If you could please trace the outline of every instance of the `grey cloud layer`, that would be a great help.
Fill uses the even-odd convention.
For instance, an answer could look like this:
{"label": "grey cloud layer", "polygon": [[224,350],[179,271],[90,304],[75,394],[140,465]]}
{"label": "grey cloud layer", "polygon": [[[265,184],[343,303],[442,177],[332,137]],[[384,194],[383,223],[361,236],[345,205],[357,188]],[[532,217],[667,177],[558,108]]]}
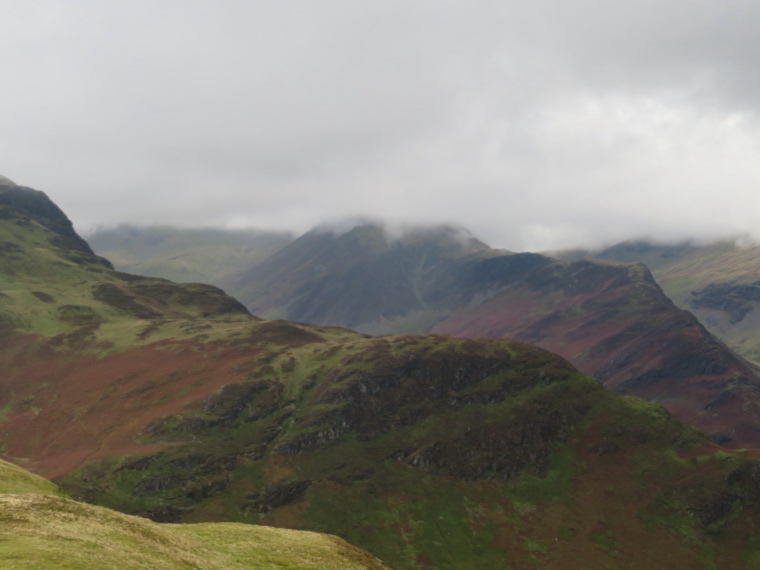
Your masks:
{"label": "grey cloud layer", "polygon": [[646,235],[668,239],[753,232],[760,209],[760,132],[758,128],[760,3],[745,1],[682,1],[619,3],[585,0],[539,0],[531,2],[390,0],[361,2],[329,0],[179,2],[5,1],[0,26],[0,66],[5,86],[0,117],[0,148],[5,159],[0,171],[17,182],[46,190],[81,227],[120,222],[277,227],[304,230],[326,219],[367,214],[396,221],[453,222],[467,227],[493,244],[518,250],[582,245]]}

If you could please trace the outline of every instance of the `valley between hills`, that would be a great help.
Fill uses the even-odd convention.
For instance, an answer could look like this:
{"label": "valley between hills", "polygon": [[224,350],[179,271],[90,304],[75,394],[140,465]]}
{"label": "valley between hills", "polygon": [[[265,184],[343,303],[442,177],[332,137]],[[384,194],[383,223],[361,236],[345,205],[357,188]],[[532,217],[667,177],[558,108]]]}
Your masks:
{"label": "valley between hills", "polygon": [[[254,233],[238,243],[236,258],[225,265],[223,236],[198,240],[216,249],[193,259],[193,245],[165,246],[178,235],[165,232],[163,256],[190,276],[217,273],[223,284],[181,283],[113,268],[112,261],[131,262],[83,241],[62,211],[42,192],[8,184],[0,185],[0,447],[6,463],[0,464],[0,565],[7,567],[106,567],[118,556],[118,568],[590,568],[760,568],[760,438],[758,415],[758,372],[748,352],[740,356],[664,293],[646,265],[580,256],[573,260],[495,250],[454,228],[420,229],[390,240],[379,227],[364,224],[341,234],[316,230],[299,237]],[[160,261],[142,259],[160,273]]]}

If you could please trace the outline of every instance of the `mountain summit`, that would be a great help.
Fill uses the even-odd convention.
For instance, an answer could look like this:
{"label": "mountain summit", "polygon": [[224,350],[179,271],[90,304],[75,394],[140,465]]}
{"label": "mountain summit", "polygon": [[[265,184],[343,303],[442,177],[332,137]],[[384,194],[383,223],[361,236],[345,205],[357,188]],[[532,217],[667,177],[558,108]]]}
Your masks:
{"label": "mountain summit", "polygon": [[270,318],[282,318],[303,322],[342,326],[369,333],[398,332],[423,332],[439,318],[439,313],[447,301],[457,275],[456,267],[489,254],[489,247],[457,228],[447,226],[411,229],[392,237],[381,225],[362,225],[340,232],[319,229],[309,232],[278,251],[263,262],[249,269],[245,269],[225,283],[227,289],[234,290],[252,312]]}

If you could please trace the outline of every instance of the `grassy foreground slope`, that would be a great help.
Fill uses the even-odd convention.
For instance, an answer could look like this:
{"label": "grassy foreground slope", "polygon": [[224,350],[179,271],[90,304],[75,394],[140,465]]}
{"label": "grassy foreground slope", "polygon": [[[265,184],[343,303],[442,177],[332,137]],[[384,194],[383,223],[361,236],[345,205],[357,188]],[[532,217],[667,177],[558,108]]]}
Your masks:
{"label": "grassy foreground slope", "polygon": [[70,500],[64,497],[52,483],[4,461],[0,462],[0,568],[47,568],[79,570],[84,568],[155,569],[306,569],[321,570],[328,568],[351,570],[387,568],[373,557],[335,537],[315,533],[228,523],[217,523],[186,525],[167,525]]}
{"label": "grassy foreground slope", "polygon": [[63,495],[55,484],[16,465],[0,460],[0,495],[11,494],[28,494],[49,495],[62,497]]}

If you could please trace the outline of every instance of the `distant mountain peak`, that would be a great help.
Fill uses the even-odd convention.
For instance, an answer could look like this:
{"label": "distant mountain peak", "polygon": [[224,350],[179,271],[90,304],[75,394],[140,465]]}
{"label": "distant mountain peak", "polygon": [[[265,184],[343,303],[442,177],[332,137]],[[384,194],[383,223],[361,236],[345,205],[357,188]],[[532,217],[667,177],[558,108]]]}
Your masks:
{"label": "distant mountain peak", "polygon": [[16,186],[18,185],[4,175],[0,174],[0,185],[11,186]]}
{"label": "distant mountain peak", "polygon": [[337,238],[341,238],[345,235],[354,236],[373,236],[384,241],[388,245],[399,242],[405,242],[409,243],[422,240],[430,241],[447,239],[457,241],[464,245],[488,247],[475,237],[471,231],[461,226],[449,223],[429,224],[397,223],[362,217],[354,217],[342,220],[324,223],[315,227],[303,236],[310,236],[331,234]]}

